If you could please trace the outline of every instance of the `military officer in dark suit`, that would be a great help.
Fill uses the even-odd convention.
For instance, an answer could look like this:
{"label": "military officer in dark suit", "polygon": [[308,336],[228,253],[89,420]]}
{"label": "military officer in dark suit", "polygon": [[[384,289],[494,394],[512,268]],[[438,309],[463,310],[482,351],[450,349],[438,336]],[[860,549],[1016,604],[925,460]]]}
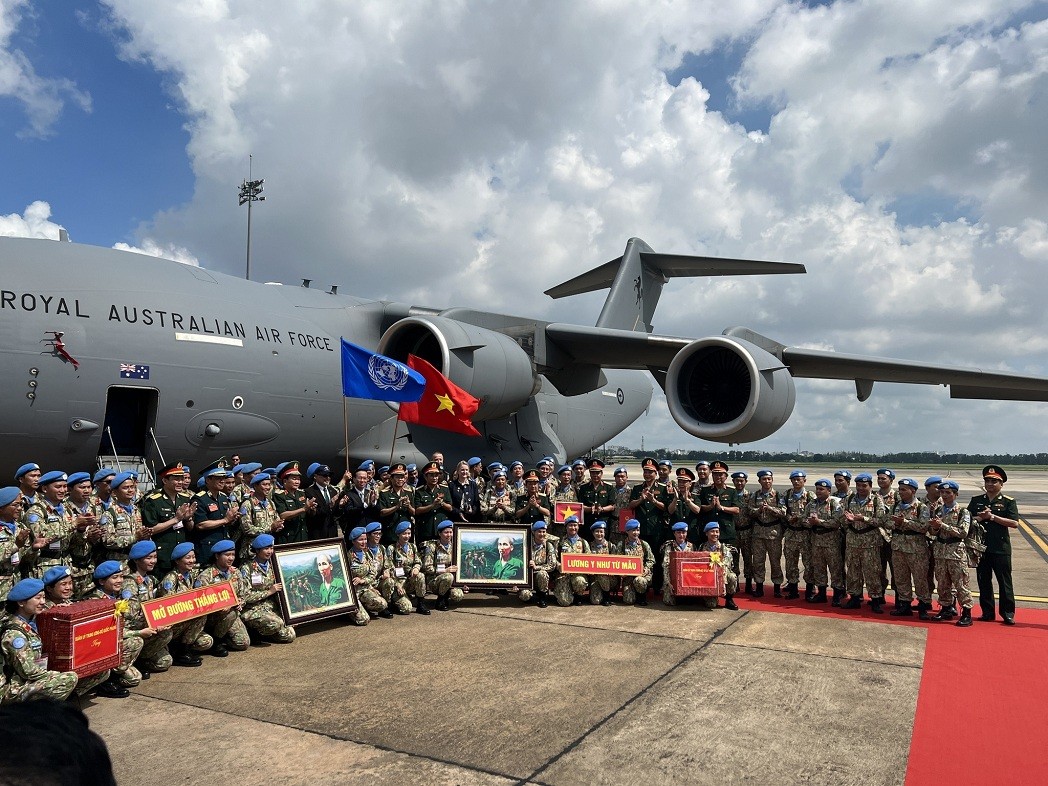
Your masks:
{"label": "military officer in dark suit", "polygon": [[194,523],[192,537],[197,553],[210,553],[211,546],[220,541],[230,539],[230,533],[235,531],[238,512],[238,507],[229,503],[229,496],[222,491],[224,480],[229,477],[229,471],[222,468],[209,469],[205,477],[205,490],[195,498],[196,506],[193,518]]}
{"label": "military officer in dark suit", "polygon": [[336,517],[344,532],[349,532],[358,527],[362,526],[379,517],[378,500],[378,492],[371,484],[371,476],[369,471],[361,467],[354,473],[351,485],[342,491],[333,502]]}
{"label": "military officer in dark suit", "polygon": [[987,465],[983,470],[985,493],[972,498],[968,505],[972,518],[981,522],[985,530],[985,550],[978,562],[976,570],[981,610],[980,621],[994,621],[995,615],[993,580],[997,581],[999,593],[999,609],[1004,625],[1014,625],[1015,602],[1012,581],[1010,530],[1018,528],[1019,513],[1015,499],[1002,493],[1003,484],[1007,481],[1007,474],[1003,468],[995,465]]}

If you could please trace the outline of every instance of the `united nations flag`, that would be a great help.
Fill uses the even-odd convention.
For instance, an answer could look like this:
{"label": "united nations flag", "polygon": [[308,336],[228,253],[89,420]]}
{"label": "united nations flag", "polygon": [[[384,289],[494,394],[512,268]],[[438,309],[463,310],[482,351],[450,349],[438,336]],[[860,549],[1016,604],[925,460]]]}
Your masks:
{"label": "united nations flag", "polygon": [[400,402],[417,402],[422,396],[426,381],[421,374],[404,364],[351,343],[342,338],[341,346],[343,397]]}

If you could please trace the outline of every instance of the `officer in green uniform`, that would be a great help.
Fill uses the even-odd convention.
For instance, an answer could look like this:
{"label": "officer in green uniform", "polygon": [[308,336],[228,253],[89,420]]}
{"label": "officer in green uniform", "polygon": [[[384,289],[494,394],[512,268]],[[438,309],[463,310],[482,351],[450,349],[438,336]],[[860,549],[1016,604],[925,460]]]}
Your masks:
{"label": "officer in green uniform", "polygon": [[409,521],[414,514],[413,493],[407,485],[407,472],[406,465],[402,463],[394,463],[389,470],[389,485],[381,490],[378,495],[379,520],[382,525],[382,546],[392,545],[397,539],[396,526],[403,521]]}
{"label": "officer in green uniform", "polygon": [[[653,458],[647,457],[642,462],[643,482],[634,486],[631,491],[629,507],[640,524],[641,539],[661,550],[661,546],[671,538],[667,516],[674,499],[665,486],[657,482],[657,464]],[[661,591],[663,580],[663,563],[659,560],[655,566],[652,585],[656,592]]]}
{"label": "officer in green uniform", "polygon": [[425,485],[416,488],[413,501],[416,523],[416,543],[422,544],[436,537],[436,525],[447,518],[452,511],[451,496],[448,484],[441,482],[442,470],[439,462],[431,461],[424,466],[422,472]]}
{"label": "officer in green uniform", "polygon": [[529,470],[524,476],[524,491],[518,495],[516,501],[515,518],[526,523],[541,519],[546,520],[552,516],[553,505],[549,496],[540,490],[541,478],[537,470]]}
{"label": "officer in green uniform", "polygon": [[988,465],[983,470],[985,493],[972,498],[968,505],[973,519],[980,521],[985,529],[985,550],[978,562],[976,570],[981,610],[980,621],[991,621],[995,619],[993,579],[996,578],[999,591],[999,608],[1002,620],[1007,625],[1014,625],[1015,600],[1012,579],[1011,551],[1009,530],[1018,528],[1019,513],[1015,499],[1002,493],[1003,484],[1007,481],[1007,473],[1000,466]]}
{"label": "officer in green uniform", "polygon": [[186,525],[193,520],[195,509],[192,499],[182,494],[181,489],[184,472],[183,465],[179,462],[163,467],[158,474],[161,487],[144,496],[139,503],[143,525],[146,529],[146,535],[158,546],[158,572],[164,573],[171,570],[172,566],[171,552],[175,546],[186,541]]}
{"label": "officer in green uniform", "polygon": [[707,524],[714,519],[718,523],[719,538],[717,542],[731,553],[732,564],[737,577],[741,561],[735,522],[741,510],[738,501],[738,496],[733,487],[729,488],[727,483],[729,468],[725,462],[716,459],[710,466],[712,485],[704,488],[702,498],[702,508],[705,520],[701,528],[702,539],[696,544],[700,547],[709,542]]}
{"label": "officer in green uniform", "polygon": [[298,461],[290,461],[280,471],[280,478],[284,489],[280,495],[275,493],[273,498],[276,513],[283,524],[283,529],[279,530],[275,537],[276,543],[297,543],[309,540],[305,517],[315,512],[318,504],[315,498],[307,499],[305,493],[301,488],[302,478]]}
{"label": "officer in green uniform", "polygon": [[701,509],[704,490],[695,485],[695,473],[687,467],[681,467],[676,470],[675,498],[670,511],[673,516],[689,524],[689,538],[696,545],[701,542],[700,538],[702,514]]}
{"label": "officer in green uniform", "polygon": [[576,493],[578,501],[583,507],[584,521],[586,530],[592,532],[596,522],[607,523],[615,508],[613,486],[603,481],[602,476],[605,465],[599,458],[591,458],[586,466],[589,472],[589,482],[578,485]]}
{"label": "officer in green uniform", "polygon": [[224,482],[229,476],[228,471],[222,468],[212,468],[205,475],[205,490],[195,497],[196,506],[194,514],[193,539],[198,553],[205,554],[210,553],[211,546],[222,540],[229,539],[235,533],[238,510],[230,502],[229,497],[222,489]]}

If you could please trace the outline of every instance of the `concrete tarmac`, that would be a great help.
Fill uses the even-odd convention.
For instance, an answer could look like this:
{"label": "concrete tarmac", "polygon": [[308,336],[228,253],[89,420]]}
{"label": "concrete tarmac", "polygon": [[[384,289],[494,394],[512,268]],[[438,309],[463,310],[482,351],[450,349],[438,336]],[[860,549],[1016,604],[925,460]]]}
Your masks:
{"label": "concrete tarmac", "polygon": [[[924,655],[926,628],[753,611],[701,610],[694,606],[536,608],[507,597],[474,592],[454,611],[381,620],[356,629],[344,617],[302,627],[294,644],[254,647],[223,659],[204,656],[204,665],[155,675],[124,700],[84,699],[91,726],[107,741],[120,784],[189,784],[228,777],[254,784],[371,783],[769,783],[900,784],[904,779]],[[1014,473],[1004,492],[1016,497],[1033,536],[1012,534],[1016,592],[1029,599],[1019,606],[1048,607],[1048,562],[1035,543],[1048,535],[1048,473]],[[977,475],[960,479],[963,500],[976,493]]]}

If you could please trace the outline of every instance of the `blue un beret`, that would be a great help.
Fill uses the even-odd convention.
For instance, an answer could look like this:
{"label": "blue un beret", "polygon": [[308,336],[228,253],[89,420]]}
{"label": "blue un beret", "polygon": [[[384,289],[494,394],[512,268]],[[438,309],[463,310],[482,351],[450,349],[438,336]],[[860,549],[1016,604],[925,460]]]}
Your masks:
{"label": "blue un beret", "polygon": [[932,476],[926,479],[924,486],[933,486],[938,487],[939,484],[943,482],[942,476]]}
{"label": "blue un beret", "polygon": [[211,553],[214,555],[220,554],[224,552],[232,551],[236,549],[236,545],[234,541],[226,539],[216,542],[211,548]]}
{"label": "blue un beret", "polygon": [[257,550],[270,547],[274,545],[275,541],[274,537],[268,533],[261,533],[255,537],[251,543],[251,548]]}
{"label": "blue un beret", "polygon": [[850,480],[852,477],[850,471],[843,469],[835,471],[834,476],[840,476],[846,479]]}
{"label": "blue un beret", "polygon": [[559,467],[556,474],[560,474],[564,472],[572,472],[572,467],[566,464]]}
{"label": "blue un beret", "polygon": [[18,468],[14,476],[14,480],[17,481],[26,474],[31,471],[37,470],[41,469],[39,465],[35,463],[26,463]]}
{"label": "blue un beret", "polygon": [[39,484],[41,487],[57,481],[63,481],[68,479],[65,473],[61,471],[56,470],[45,473],[39,478]]}
{"label": "blue un beret", "polygon": [[564,524],[573,523],[579,523],[579,516],[571,515],[564,519]]}
{"label": "blue un beret", "polygon": [[591,523],[590,528],[591,530],[595,530],[599,528],[604,529],[606,528],[606,524],[603,520],[597,519]]}
{"label": "blue un beret", "polygon": [[854,479],[857,482],[872,483],[874,478],[868,473],[861,473],[856,475]]}
{"label": "blue un beret", "polygon": [[374,468],[375,463],[372,459],[368,459],[359,464],[358,470],[368,470]]}
{"label": "blue un beret", "polygon": [[98,483],[108,478],[112,478],[117,474],[115,469],[109,468],[103,468],[96,472],[93,477],[93,482]]}
{"label": "blue un beret", "polygon": [[413,472],[417,471],[417,465],[414,463],[409,463],[406,468],[407,472]]}
{"label": "blue un beret", "polygon": [[904,478],[899,481],[898,486],[907,486],[915,490],[919,488],[917,481],[911,478]]}
{"label": "blue un beret", "polygon": [[437,525],[436,531],[439,532],[445,529],[450,528],[454,526],[452,521],[448,520],[444,520]]}
{"label": "blue un beret", "polygon": [[803,478],[807,478],[806,471],[797,469],[791,472],[789,476],[789,479]]}
{"label": "blue un beret", "polygon": [[683,522],[677,522],[672,525],[672,532],[682,531],[687,532],[688,528],[687,523]]}
{"label": "blue un beret", "polygon": [[28,578],[22,580],[15,584],[13,588],[8,592],[7,600],[19,602],[27,600],[35,596],[44,590],[44,585],[43,581],[33,578]]}
{"label": "blue un beret", "polygon": [[407,521],[402,521],[396,525],[395,534],[399,535],[408,530],[411,529],[411,522]]}
{"label": "blue un beret", "polygon": [[111,482],[111,488],[115,489],[128,480],[133,479],[137,481],[137,473],[126,471],[115,475]]}
{"label": "blue un beret", "polygon": [[542,519],[537,519],[532,525],[532,530],[535,531],[542,529],[543,530],[547,529],[547,523]]}
{"label": "blue un beret", "polygon": [[236,465],[229,469],[229,472],[233,475],[243,472],[244,464],[241,463]]}
{"label": "blue un beret", "polygon": [[254,485],[263,481],[264,480],[271,480],[271,475],[266,472],[259,472],[253,476],[249,482],[249,485]]}
{"label": "blue un beret", "polygon": [[378,531],[380,532],[382,529],[381,523],[377,522],[369,522],[365,527],[365,532],[368,534]]}
{"label": "blue un beret", "polygon": [[741,479],[748,480],[748,474],[744,471],[738,471],[731,474],[731,479]]}
{"label": "blue un beret", "polygon": [[469,459],[467,463],[471,467],[482,463],[482,458],[474,456]]}
{"label": "blue un beret", "polygon": [[195,551],[195,548],[193,543],[187,541],[176,545],[172,550],[171,555],[172,560],[177,560],[183,558],[189,553]]}
{"label": "blue un beret", "polygon": [[206,477],[202,477],[198,478],[196,482],[196,488],[200,489],[204,489]]}
{"label": "blue un beret", "polygon": [[43,583],[47,586],[54,584],[66,577],[71,576],[71,571],[69,567],[65,566],[55,566],[50,568],[43,574],[42,579]]}
{"label": "blue un beret", "polygon": [[939,490],[947,489],[951,489],[955,492],[959,492],[959,486],[957,482],[952,480],[946,480],[939,484]]}
{"label": "blue un beret", "polygon": [[704,533],[708,532],[712,529],[719,529],[719,523],[715,521],[711,521],[705,525],[704,529]]}
{"label": "blue un beret", "polygon": [[157,545],[151,540],[141,540],[133,544],[129,552],[129,558],[137,560],[157,551]]}
{"label": "blue un beret", "polygon": [[768,477],[769,476],[773,476],[773,472],[768,469],[760,469],[756,474],[758,478]]}
{"label": "blue un beret", "polygon": [[354,540],[367,533],[364,527],[359,526],[352,529],[350,533],[350,541]]}
{"label": "blue un beret", "polygon": [[878,469],[876,474],[880,475],[883,474],[889,477],[894,480],[896,476],[894,472],[891,469],[885,468]]}
{"label": "blue un beret", "polygon": [[639,520],[635,519],[629,519],[624,526],[626,531],[636,530],[640,530],[640,524]]}
{"label": "blue un beret", "polygon": [[825,478],[821,478],[814,483],[815,487],[822,487],[830,489],[834,486],[830,480]]}
{"label": "blue un beret", "polygon": [[98,565],[93,574],[94,579],[98,580],[108,578],[122,570],[121,562],[115,560],[108,560]]}
{"label": "blue un beret", "polygon": [[519,460],[515,460],[509,465],[511,469],[518,466],[523,467],[523,463]]}
{"label": "blue un beret", "polygon": [[260,462],[252,462],[242,465],[242,470],[245,474],[248,473],[257,471],[263,468]]}
{"label": "blue un beret", "polygon": [[0,488],[0,508],[5,507],[13,503],[18,497],[21,491],[16,487],[10,486],[8,487]]}
{"label": "blue un beret", "polygon": [[73,485],[86,481],[90,481],[91,477],[90,473],[84,472],[78,472],[68,475],[68,484]]}

